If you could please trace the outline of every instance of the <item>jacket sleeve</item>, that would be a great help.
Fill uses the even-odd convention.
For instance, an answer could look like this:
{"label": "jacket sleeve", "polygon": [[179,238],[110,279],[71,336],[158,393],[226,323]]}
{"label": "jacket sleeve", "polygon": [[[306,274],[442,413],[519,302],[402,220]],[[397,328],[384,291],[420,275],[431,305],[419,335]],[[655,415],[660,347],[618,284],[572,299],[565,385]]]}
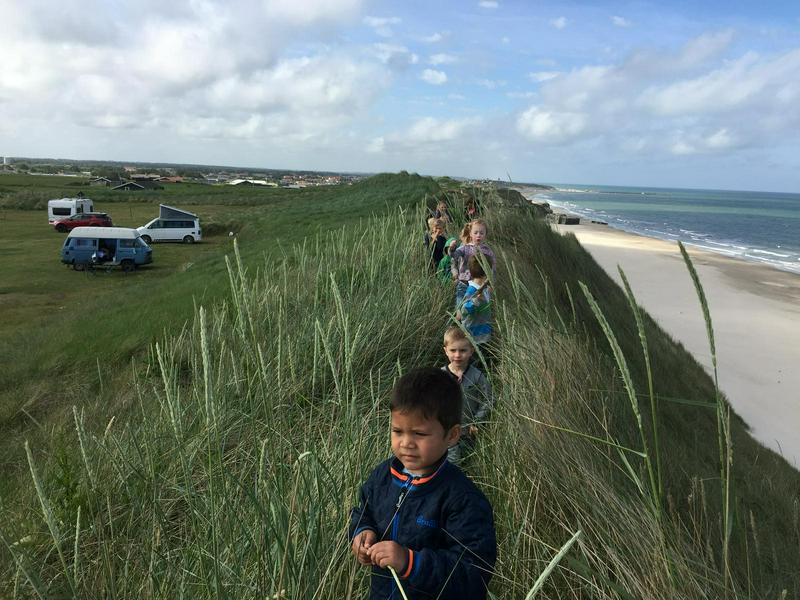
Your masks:
{"label": "jacket sleeve", "polygon": [[435,240],[432,252],[432,259],[435,266],[439,264],[444,255],[444,251],[446,240],[445,236],[437,236],[436,240]]}
{"label": "jacket sleeve", "polygon": [[485,421],[493,405],[493,398],[491,385],[485,375],[481,372],[480,377],[476,383],[476,387],[478,388],[480,401],[477,409],[474,415],[474,421],[480,423]]}
{"label": "jacket sleeve", "polygon": [[458,278],[459,274],[460,263],[463,259],[463,252],[462,250],[463,246],[460,247],[451,252],[451,274],[454,278]]}
{"label": "jacket sleeve", "polygon": [[484,302],[481,298],[474,297],[478,289],[470,285],[465,293],[462,308],[462,310],[468,314],[475,313]]}
{"label": "jacket sleeve", "polygon": [[443,549],[424,548],[418,551],[409,548],[409,564],[405,573],[407,581],[414,587],[422,589],[434,594],[440,593],[449,598],[485,598],[488,584],[494,569],[497,551],[492,509],[485,497],[472,493],[460,496],[450,509],[441,527],[446,538],[452,543]]}
{"label": "jacket sleeve", "polygon": [[379,532],[372,513],[372,508],[370,504],[370,493],[375,485],[373,473],[361,487],[359,497],[359,504],[351,510],[349,532],[349,539],[351,540],[359,533],[369,528],[377,533]]}

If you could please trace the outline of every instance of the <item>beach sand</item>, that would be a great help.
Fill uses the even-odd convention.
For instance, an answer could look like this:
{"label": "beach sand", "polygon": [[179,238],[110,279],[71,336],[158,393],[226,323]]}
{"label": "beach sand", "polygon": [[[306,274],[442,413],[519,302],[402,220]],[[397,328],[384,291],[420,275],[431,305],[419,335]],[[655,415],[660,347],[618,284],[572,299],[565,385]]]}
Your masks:
{"label": "beach sand", "polygon": [[[780,271],[768,266],[744,261],[687,246],[704,288],[711,314],[715,335],[720,386],[736,411],[750,427],[752,436],[761,443],[781,454],[796,468],[800,468],[800,275]],[[558,225],[553,227],[563,233],[572,233],[614,280],[621,284],[617,264],[623,268],[638,301],[666,332],[682,343],[711,374],[711,357],[701,308],[677,244],[624,232],[604,225],[583,224],[575,226]]]}

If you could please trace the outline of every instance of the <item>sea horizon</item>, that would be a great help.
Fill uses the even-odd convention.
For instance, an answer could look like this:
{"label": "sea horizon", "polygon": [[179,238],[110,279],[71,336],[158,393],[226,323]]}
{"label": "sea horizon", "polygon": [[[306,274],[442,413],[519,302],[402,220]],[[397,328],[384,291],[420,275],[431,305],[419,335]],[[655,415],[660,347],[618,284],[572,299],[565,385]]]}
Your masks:
{"label": "sea horizon", "polygon": [[529,199],[542,202],[593,221],[600,221],[620,230],[662,240],[675,241],[738,259],[765,264],[781,270],[800,275],[800,193],[631,186],[547,183],[555,189],[547,190],[523,186]]}

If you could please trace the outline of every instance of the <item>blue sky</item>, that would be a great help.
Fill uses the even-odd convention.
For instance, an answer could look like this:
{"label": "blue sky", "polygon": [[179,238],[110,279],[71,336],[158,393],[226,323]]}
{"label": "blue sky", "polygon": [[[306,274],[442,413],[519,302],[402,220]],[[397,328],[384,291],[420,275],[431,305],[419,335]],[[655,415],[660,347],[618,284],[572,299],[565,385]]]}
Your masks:
{"label": "blue sky", "polygon": [[0,154],[356,171],[407,170],[425,173],[549,182],[800,191],[800,4],[760,2],[598,2],[293,0],[177,0],[168,4],[154,1],[65,0],[55,5],[45,0],[0,0]]}

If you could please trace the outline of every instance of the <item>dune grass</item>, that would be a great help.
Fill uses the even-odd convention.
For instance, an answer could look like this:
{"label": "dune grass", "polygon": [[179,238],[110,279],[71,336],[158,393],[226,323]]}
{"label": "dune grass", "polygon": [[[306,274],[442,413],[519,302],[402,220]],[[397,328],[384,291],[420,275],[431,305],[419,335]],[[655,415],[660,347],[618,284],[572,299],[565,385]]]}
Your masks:
{"label": "dune grass", "polygon": [[[245,239],[224,260],[225,296],[198,304],[184,330],[159,337],[146,355],[135,358],[127,404],[102,408],[76,406],[63,433],[26,449],[31,484],[0,495],[0,592],[7,597],[204,597],[335,598],[364,597],[367,573],[350,556],[346,533],[347,513],[366,474],[389,453],[387,395],[395,377],[413,366],[441,363],[441,333],[449,317],[453,290],[430,278],[418,234],[423,220],[422,208],[402,208],[285,244],[280,252],[248,251]],[[500,552],[491,591],[497,598],[669,598],[774,597],[798,592],[798,475],[781,459],[752,441],[734,414],[730,417],[729,438],[738,459],[730,465],[730,512],[725,513],[720,477],[716,391],[713,380],[636,306],[634,297],[617,288],[573,238],[559,236],[524,211],[498,208],[486,192],[491,242],[501,265],[495,285],[498,354],[491,376],[499,400],[467,470],[493,502]]]}

